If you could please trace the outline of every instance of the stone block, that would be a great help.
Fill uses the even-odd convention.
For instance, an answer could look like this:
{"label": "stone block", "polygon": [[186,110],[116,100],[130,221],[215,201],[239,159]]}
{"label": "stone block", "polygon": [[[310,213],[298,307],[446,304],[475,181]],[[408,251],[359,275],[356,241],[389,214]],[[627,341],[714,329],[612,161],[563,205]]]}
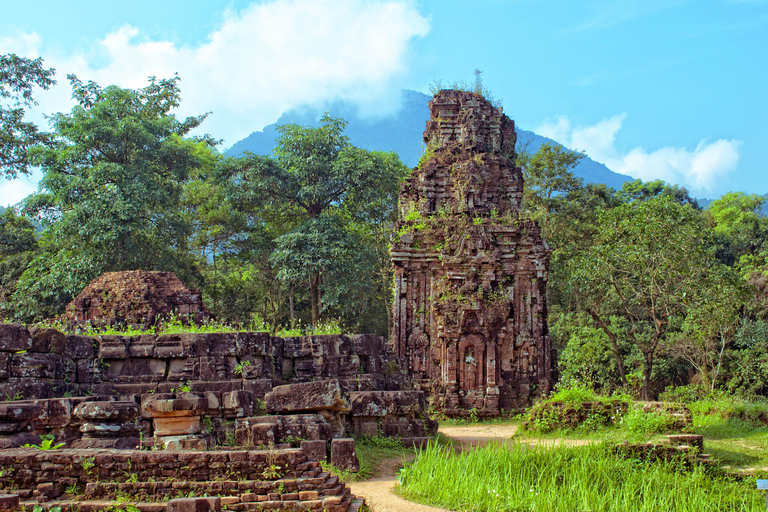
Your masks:
{"label": "stone block", "polygon": [[133,358],[151,358],[155,357],[155,343],[158,335],[139,335],[131,338],[128,347],[128,357]]}
{"label": "stone block", "polygon": [[151,438],[152,447],[159,448],[170,451],[206,451],[213,447],[213,438],[205,437],[198,435],[173,435]]}
{"label": "stone block", "polygon": [[[40,414],[33,420],[33,425],[35,429],[43,429],[58,428],[66,426],[72,423],[72,412],[74,407],[79,403],[78,399],[70,398],[59,398],[55,399],[48,399],[34,400],[41,408]],[[79,421],[74,422],[79,424]]]}
{"label": "stone block", "polygon": [[97,382],[101,374],[101,370],[97,367],[98,363],[98,360],[90,359],[82,359],[76,361],[76,382],[83,384],[88,384]]}
{"label": "stone block", "polygon": [[157,417],[153,419],[154,434],[156,437],[163,436],[172,436],[196,434],[200,433],[200,416],[182,416],[180,417]]}
{"label": "stone block", "polygon": [[101,359],[125,359],[129,357],[128,352],[128,348],[132,341],[132,337],[128,336],[107,335],[99,336],[100,340],[98,356]]}
{"label": "stone block", "polygon": [[129,359],[124,359],[104,360],[106,367],[103,371],[103,376],[104,380],[112,382],[137,383],[138,382],[158,382],[163,380],[165,376],[167,365],[166,360],[147,358],[133,358]]}
{"label": "stone block", "polygon": [[203,498],[181,498],[168,501],[166,512],[221,512],[221,498],[217,497],[205,497]]}
{"label": "stone block", "polygon": [[0,494],[0,511],[13,511],[19,509],[19,495],[15,494]]}
{"label": "stone block", "polygon": [[62,333],[54,329],[33,326],[29,328],[29,332],[32,338],[32,345],[29,349],[30,352],[47,353],[63,354],[66,346],[66,336]]}
{"label": "stone block", "polygon": [[[241,332],[236,334],[235,342],[239,356],[269,356],[273,355],[274,351],[272,339],[268,333],[264,332]],[[282,355],[281,349],[277,355]],[[281,338],[274,338],[281,340]]]}
{"label": "stone block", "polygon": [[195,377],[195,366],[196,358],[192,357],[186,357],[182,358],[171,358],[168,363],[168,373],[166,379],[169,381],[182,381],[193,380]]}
{"label": "stone block", "polygon": [[250,431],[250,443],[254,446],[274,445],[279,443],[279,425],[276,423],[263,423],[252,425]]}
{"label": "stone block", "polygon": [[159,335],[155,341],[155,349],[154,356],[158,358],[168,359],[173,358],[186,358],[189,354],[186,353],[185,347],[179,335],[173,334]]}
{"label": "stone block", "polygon": [[325,410],[342,411],[350,410],[349,402],[342,394],[341,389],[337,380],[326,380],[322,381],[283,385],[273,388],[266,396],[266,402],[267,410],[272,413],[282,413]]}
{"label": "stone block", "polygon": [[253,409],[253,393],[240,390],[242,391],[233,391],[222,394],[223,414],[227,417],[247,417],[252,415]]}
{"label": "stone block", "polygon": [[137,437],[139,430],[138,426],[134,422],[126,423],[96,423],[89,422],[81,424],[80,430],[84,437],[109,438],[126,437]]}
{"label": "stone block", "polygon": [[99,341],[96,337],[76,335],[66,335],[64,355],[73,359],[87,359],[92,361],[95,357],[97,348]]}
{"label": "stone block", "polygon": [[30,333],[25,325],[12,323],[0,323],[0,351],[13,352],[28,350],[32,347],[33,341]]}
{"label": "stone block", "polygon": [[10,374],[10,369],[9,371],[11,354],[7,352],[0,352],[0,380],[5,380],[9,378]]}
{"label": "stone block", "polygon": [[[386,352],[386,341],[383,337],[369,334],[358,334],[350,337],[353,345],[353,352],[359,356],[367,356],[377,360],[379,355]],[[378,372],[378,369],[369,369],[365,371],[373,373]]]}
{"label": "stone block", "polygon": [[208,401],[205,397],[192,393],[182,393],[175,395],[161,393],[157,394],[146,394],[141,397],[142,416],[151,418],[168,417],[198,416],[207,409]]}
{"label": "stone block", "polygon": [[425,394],[421,391],[367,391],[363,392],[350,392],[351,414],[354,416],[384,416],[388,415],[407,416],[411,416],[423,413],[426,407],[426,399]]}
{"label": "stone block", "polygon": [[283,357],[288,359],[307,358],[317,357],[322,355],[322,346],[317,343],[313,344],[313,336],[301,336],[299,337],[286,337],[283,341]]}
{"label": "stone block", "polygon": [[354,439],[350,438],[340,438],[331,440],[331,464],[336,467],[342,470],[347,470],[355,472],[359,471],[359,462],[356,456],[355,450]]}
{"label": "stone block", "polygon": [[76,370],[74,362],[70,359],[66,358],[59,354],[25,352],[27,353],[15,354],[12,356],[10,361],[11,377],[30,379],[54,379],[74,381]]}
{"label": "stone block", "polygon": [[220,380],[218,381],[213,381],[209,382],[203,381],[195,381],[189,382],[192,392],[198,393],[211,392],[223,393],[242,390],[242,382],[239,380]]}
{"label": "stone block", "polygon": [[307,455],[307,460],[312,461],[318,461],[323,462],[327,460],[327,448],[328,444],[326,440],[305,440],[300,443],[301,450]]}
{"label": "stone block", "polygon": [[52,396],[53,385],[49,382],[40,381],[27,378],[8,378],[10,380],[0,383],[0,397],[13,401],[18,399],[49,398]]}
{"label": "stone block", "polygon": [[84,421],[93,422],[99,420],[111,423],[123,423],[131,421],[139,415],[139,407],[135,402],[123,401],[90,401],[79,404],[74,408],[73,415]]}

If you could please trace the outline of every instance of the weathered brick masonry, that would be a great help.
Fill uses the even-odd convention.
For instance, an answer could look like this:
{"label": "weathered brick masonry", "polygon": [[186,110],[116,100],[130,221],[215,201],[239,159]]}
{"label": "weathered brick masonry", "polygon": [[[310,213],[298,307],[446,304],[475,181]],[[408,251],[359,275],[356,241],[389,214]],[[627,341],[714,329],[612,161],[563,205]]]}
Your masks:
{"label": "weathered brick masonry", "polygon": [[428,104],[432,114],[423,137],[428,149],[419,165],[401,186],[400,203],[404,219],[396,225],[396,239],[391,249],[395,272],[394,332],[392,341],[395,354],[407,360],[410,376],[433,396],[434,405],[449,415],[465,415],[474,409],[479,415],[497,415],[503,407],[508,410],[528,405],[531,398],[549,390],[552,384],[552,358],[547,326],[546,288],[550,251],[534,221],[518,218],[523,191],[522,171],[514,165],[515,123],[481,96],[470,92],[443,90]]}

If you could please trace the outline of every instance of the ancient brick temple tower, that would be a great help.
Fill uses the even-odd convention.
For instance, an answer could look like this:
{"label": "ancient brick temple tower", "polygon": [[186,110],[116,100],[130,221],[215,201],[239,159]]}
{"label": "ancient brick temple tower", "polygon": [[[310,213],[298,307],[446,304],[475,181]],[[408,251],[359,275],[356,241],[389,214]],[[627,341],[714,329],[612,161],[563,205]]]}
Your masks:
{"label": "ancient brick temple tower", "polygon": [[449,415],[464,415],[475,409],[479,415],[492,415],[528,404],[530,398],[552,388],[552,360],[547,325],[546,289],[550,251],[534,221],[518,218],[523,191],[522,171],[514,164],[515,123],[481,96],[470,92],[443,90],[428,104],[432,114],[423,137],[427,147],[424,157],[401,187],[400,202],[404,220],[398,222],[391,252],[395,270],[394,328],[392,342],[396,355],[408,358],[411,377],[431,394],[434,406]]}

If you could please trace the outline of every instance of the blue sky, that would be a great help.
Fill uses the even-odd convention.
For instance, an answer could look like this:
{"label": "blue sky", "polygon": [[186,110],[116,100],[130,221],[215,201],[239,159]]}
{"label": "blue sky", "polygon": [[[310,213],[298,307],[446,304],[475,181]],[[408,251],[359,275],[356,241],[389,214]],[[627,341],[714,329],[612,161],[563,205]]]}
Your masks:
{"label": "blue sky", "polygon": [[[130,2],[6,1],[0,21],[0,52],[40,57],[57,70],[59,86],[37,95],[40,104],[30,117],[45,124],[44,115],[72,108],[66,74],[75,73],[83,80],[141,88],[150,74],[166,78],[178,72],[182,80],[181,116],[213,112],[202,128],[229,145],[276,120],[284,110],[303,104],[320,105],[338,99],[352,100],[368,116],[386,115],[398,107],[398,93],[403,87],[427,92],[434,80],[471,82],[475,68],[482,69],[484,82],[521,128],[535,131],[588,154],[615,171],[648,180],[660,178],[686,187],[699,197],[716,197],[732,189],[761,194],[768,192],[768,174],[764,154],[768,137],[768,0],[586,0],[578,2],[555,0],[274,0],[253,2],[244,0],[134,0]],[[35,178],[0,182],[0,205],[13,204],[35,189]]]}

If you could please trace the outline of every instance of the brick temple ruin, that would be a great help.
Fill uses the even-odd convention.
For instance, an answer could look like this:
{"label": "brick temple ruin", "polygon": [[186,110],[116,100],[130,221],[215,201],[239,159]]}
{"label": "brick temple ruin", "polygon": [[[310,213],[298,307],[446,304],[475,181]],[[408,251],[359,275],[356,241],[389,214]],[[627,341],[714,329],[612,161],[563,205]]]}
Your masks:
{"label": "brick temple ruin", "polygon": [[480,415],[491,415],[528,405],[531,399],[551,389],[553,364],[547,326],[546,288],[551,251],[541,237],[537,223],[518,217],[524,188],[521,169],[514,165],[516,136],[513,121],[479,94],[443,89],[429,104],[431,115],[424,134],[425,156],[401,186],[400,203],[403,219],[397,225],[391,253],[395,271],[394,328],[391,342],[396,355],[407,360],[408,370],[415,382],[432,395],[433,406],[449,415],[465,415],[473,410]]}
{"label": "brick temple ruin", "polygon": [[173,316],[199,323],[210,316],[202,301],[201,291],[188,289],[174,273],[168,272],[136,270],[132,271],[110,272],[101,275],[84,288],[66,308],[64,318],[71,323],[81,323],[88,322],[95,325],[111,325],[152,326]]}
{"label": "brick temple ruin", "polygon": [[[241,332],[87,336],[60,332],[54,329],[16,324],[0,324],[0,398],[0,466],[0,488],[28,510],[35,504],[67,510],[110,510],[118,496],[145,511],[207,510],[305,510],[355,512],[364,502],[319,464],[324,460],[342,469],[357,470],[353,435],[398,437],[407,445],[423,445],[436,433],[437,423],[428,416],[425,392],[413,388],[403,360],[388,352],[385,338],[371,335],[329,335],[280,338],[267,333]],[[23,446],[40,442],[49,435],[65,447],[44,452]],[[177,506],[172,498],[180,495],[219,496]],[[0,510],[8,508],[0,492]]]}

